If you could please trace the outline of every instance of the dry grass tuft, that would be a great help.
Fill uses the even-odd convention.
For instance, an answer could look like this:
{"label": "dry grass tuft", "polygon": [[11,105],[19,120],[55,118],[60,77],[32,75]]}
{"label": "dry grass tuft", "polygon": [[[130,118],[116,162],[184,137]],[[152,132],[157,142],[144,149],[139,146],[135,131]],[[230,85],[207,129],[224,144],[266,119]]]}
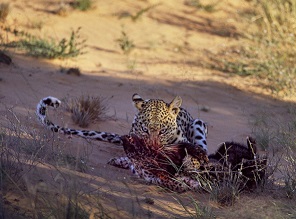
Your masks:
{"label": "dry grass tuft", "polygon": [[107,106],[106,99],[104,98],[99,97],[85,96],[83,95],[77,98],[71,99],[67,102],[67,108],[72,114],[72,118],[75,123],[84,128],[89,126],[92,122],[105,119],[106,117],[106,112],[108,108]]}

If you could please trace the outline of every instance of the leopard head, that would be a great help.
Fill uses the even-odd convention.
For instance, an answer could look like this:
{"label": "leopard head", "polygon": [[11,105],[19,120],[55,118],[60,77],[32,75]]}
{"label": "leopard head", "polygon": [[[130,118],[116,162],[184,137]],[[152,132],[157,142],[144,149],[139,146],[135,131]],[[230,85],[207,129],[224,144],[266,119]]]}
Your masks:
{"label": "leopard head", "polygon": [[132,126],[131,134],[132,133],[147,139],[157,139],[162,145],[171,144],[177,141],[179,136],[177,135],[180,133],[176,120],[182,103],[182,99],[178,96],[173,99],[169,104],[159,99],[151,99],[145,100],[137,94],[134,94],[132,98],[135,107],[137,111]]}

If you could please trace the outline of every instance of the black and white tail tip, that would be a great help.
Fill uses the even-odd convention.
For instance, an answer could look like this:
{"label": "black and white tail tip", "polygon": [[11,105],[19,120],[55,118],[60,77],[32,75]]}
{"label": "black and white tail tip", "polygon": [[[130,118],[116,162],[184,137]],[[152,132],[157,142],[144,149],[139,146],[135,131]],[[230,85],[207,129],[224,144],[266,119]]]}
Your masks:
{"label": "black and white tail tip", "polygon": [[61,102],[60,100],[54,97],[49,96],[40,100],[40,101],[37,105],[36,113],[38,117],[42,124],[47,125],[48,125],[46,119],[46,115],[47,107],[50,106],[54,108],[58,108],[60,106]]}

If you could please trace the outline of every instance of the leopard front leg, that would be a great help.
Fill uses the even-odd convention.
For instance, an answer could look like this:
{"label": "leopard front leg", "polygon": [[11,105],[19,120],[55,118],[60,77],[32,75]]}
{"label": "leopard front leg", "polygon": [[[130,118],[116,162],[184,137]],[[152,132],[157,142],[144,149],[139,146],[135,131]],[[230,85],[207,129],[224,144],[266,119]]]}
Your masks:
{"label": "leopard front leg", "polygon": [[125,169],[129,169],[130,168],[132,164],[129,158],[127,157],[117,157],[110,159],[107,164],[117,167]]}
{"label": "leopard front leg", "polygon": [[185,192],[189,190],[197,191],[201,188],[199,182],[190,178],[191,177],[183,176],[175,176],[177,177],[172,176],[168,173],[165,171],[158,169],[152,169],[148,168],[140,162],[135,161],[130,167],[130,170],[131,168],[133,174],[134,174],[140,178],[144,179],[146,182],[154,184],[172,191],[180,193]]}
{"label": "leopard front leg", "polygon": [[188,140],[192,143],[201,147],[205,150],[207,151],[207,140],[206,142],[207,132],[208,132],[206,123],[199,119],[194,119],[189,125],[189,127],[187,135]]}

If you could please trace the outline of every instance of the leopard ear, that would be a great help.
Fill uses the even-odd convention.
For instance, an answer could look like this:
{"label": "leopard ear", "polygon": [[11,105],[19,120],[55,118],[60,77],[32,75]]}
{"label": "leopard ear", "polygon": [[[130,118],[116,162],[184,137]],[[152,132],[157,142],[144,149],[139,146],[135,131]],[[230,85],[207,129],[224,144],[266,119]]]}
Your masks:
{"label": "leopard ear", "polygon": [[144,102],[143,98],[137,94],[135,93],[132,97],[133,105],[136,106],[134,107],[140,111],[141,110],[142,110]]}
{"label": "leopard ear", "polygon": [[180,109],[182,102],[182,98],[180,96],[176,96],[172,101],[169,106],[169,109],[172,114],[176,116],[177,116],[180,110]]}

